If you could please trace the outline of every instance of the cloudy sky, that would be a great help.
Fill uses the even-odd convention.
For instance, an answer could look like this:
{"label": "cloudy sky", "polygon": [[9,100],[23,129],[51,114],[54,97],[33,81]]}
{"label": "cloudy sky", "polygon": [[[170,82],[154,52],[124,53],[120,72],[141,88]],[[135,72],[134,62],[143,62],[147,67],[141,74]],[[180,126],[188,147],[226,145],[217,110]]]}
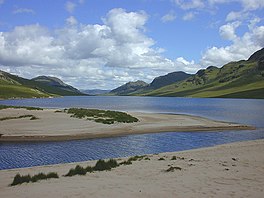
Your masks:
{"label": "cloudy sky", "polygon": [[129,81],[142,80],[150,83],[154,77],[175,71],[183,71],[194,74],[198,69],[207,67],[211,65],[220,66],[231,61],[246,59],[254,52],[264,46],[264,0],[95,0],[0,0],[0,69],[18,75],[28,78],[32,78],[41,75],[47,75],[59,77],[64,81],[80,89],[111,89]]}

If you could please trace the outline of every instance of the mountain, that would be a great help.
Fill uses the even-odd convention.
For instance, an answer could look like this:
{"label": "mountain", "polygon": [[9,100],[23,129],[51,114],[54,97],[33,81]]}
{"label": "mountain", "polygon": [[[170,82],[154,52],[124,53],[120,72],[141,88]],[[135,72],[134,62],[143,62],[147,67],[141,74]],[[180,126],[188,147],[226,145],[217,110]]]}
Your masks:
{"label": "mountain", "polygon": [[[0,71],[0,99],[19,98],[23,98],[42,97],[46,97],[53,96],[53,95],[46,93],[43,92],[36,89],[25,86],[20,83],[17,79],[19,79],[20,77],[12,75],[6,72],[2,71]],[[21,78],[21,82],[22,81],[27,81],[27,79],[25,79]]]}
{"label": "mountain", "polygon": [[50,93],[62,95],[85,95],[77,89],[71,86],[66,84],[62,81],[59,79],[55,77],[45,76],[39,76],[30,80],[33,81],[39,84],[40,85],[47,85],[44,87],[45,86],[40,86],[41,88]]}
{"label": "mountain", "polygon": [[231,62],[227,64],[220,68],[212,66],[208,67],[209,68],[199,70],[196,74],[182,81],[178,82],[147,92],[138,93],[138,95],[155,96],[165,96],[188,97],[210,97],[233,98],[264,98],[264,48],[251,55],[248,60],[243,60],[235,62]]}
{"label": "mountain", "polygon": [[108,90],[96,89],[93,89],[89,90],[81,90],[81,92],[86,94],[93,95],[100,95],[107,94],[112,90]]}
{"label": "mountain", "polygon": [[[85,95],[78,90],[70,86],[65,84],[60,80],[58,79],[53,79],[58,82],[54,84],[50,84],[46,82],[42,82],[37,80],[31,80],[27,79],[2,71],[0,71],[0,98],[4,99],[13,98],[25,98],[40,97],[44,97],[74,95]],[[56,86],[54,85],[59,85],[60,83],[60,86]]]}
{"label": "mountain", "polygon": [[112,95],[127,95],[132,94],[132,93],[144,88],[148,86],[148,84],[146,82],[142,81],[137,81],[133,82],[129,82],[117,88],[110,91],[109,94]]}
{"label": "mountain", "polygon": [[164,86],[177,82],[184,80],[191,76],[191,74],[188,74],[184,72],[180,71],[179,72],[175,72],[169,73],[163,76],[156,77],[150,84],[149,87],[151,89],[157,89]]}

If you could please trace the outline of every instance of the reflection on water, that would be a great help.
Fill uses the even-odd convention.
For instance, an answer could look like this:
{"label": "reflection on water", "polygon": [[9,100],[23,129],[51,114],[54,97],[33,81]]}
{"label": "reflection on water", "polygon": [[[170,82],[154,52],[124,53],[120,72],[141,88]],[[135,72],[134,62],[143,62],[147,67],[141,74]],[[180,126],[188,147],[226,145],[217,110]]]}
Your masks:
{"label": "reflection on water", "polygon": [[223,120],[253,125],[259,128],[254,131],[239,131],[217,132],[197,132],[193,133],[183,132],[175,132],[133,135],[111,138],[106,138],[86,140],[80,140],[61,142],[21,143],[0,143],[0,169],[5,169],[70,162],[75,162],[95,159],[127,156],[176,151],[204,147],[231,142],[260,139],[264,139],[264,124],[262,121],[264,117],[264,100],[211,99],[189,98],[143,97],[63,97],[65,98],[43,99],[32,99],[0,101],[0,104],[34,106],[61,108],[77,106],[82,107],[134,111],[178,113],[197,115],[219,120]]}

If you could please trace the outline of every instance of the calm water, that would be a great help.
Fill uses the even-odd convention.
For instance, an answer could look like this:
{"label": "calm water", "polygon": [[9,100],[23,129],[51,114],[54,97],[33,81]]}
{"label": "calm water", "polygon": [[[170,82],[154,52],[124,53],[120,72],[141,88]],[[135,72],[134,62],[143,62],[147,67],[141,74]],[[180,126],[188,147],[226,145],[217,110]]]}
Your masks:
{"label": "calm water", "polygon": [[133,135],[111,138],[106,138],[87,140],[80,140],[61,142],[27,143],[0,143],[0,169],[5,169],[70,162],[74,162],[104,158],[119,157],[146,154],[165,152],[177,151],[210,146],[220,144],[239,141],[260,139],[264,139],[264,100],[230,99],[211,99],[189,98],[146,97],[87,97],[69,97],[46,99],[1,100],[0,104],[45,107],[53,108],[80,107],[133,111],[186,114],[196,115],[219,120],[242,123],[256,126],[258,130],[252,131],[203,132],[198,133],[176,132],[159,133],[138,135]]}

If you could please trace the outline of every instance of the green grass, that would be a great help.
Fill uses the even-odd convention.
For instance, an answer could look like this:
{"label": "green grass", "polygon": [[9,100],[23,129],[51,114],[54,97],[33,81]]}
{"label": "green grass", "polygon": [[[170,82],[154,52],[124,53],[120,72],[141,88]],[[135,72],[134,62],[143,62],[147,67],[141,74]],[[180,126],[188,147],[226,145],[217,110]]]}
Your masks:
{"label": "green grass", "polygon": [[13,186],[18,185],[23,183],[36,182],[40,180],[46,180],[52,178],[59,178],[58,174],[54,172],[51,172],[47,174],[41,173],[37,174],[33,176],[27,175],[22,176],[19,174],[18,174],[14,177],[13,182],[9,185]]}
{"label": "green grass", "polygon": [[159,89],[154,90],[147,93],[142,93],[142,95],[159,96],[165,96],[188,97],[208,97],[231,98],[264,98],[264,92],[263,94],[264,84],[264,72],[256,69],[256,63],[252,62],[244,61],[240,61],[238,62],[233,62],[226,65],[221,68],[216,68],[203,70],[199,72],[195,75],[183,81],[166,86]]}
{"label": "green grass", "polygon": [[78,165],[74,168],[70,169],[68,173],[64,176],[66,177],[70,177],[76,175],[86,175],[87,172],[101,171],[110,170],[113,168],[118,167],[119,165],[115,159],[110,159],[107,161],[101,159],[96,162],[95,166],[91,167],[92,166],[88,166],[85,168],[81,167],[83,166]]}
{"label": "green grass", "polygon": [[32,98],[37,97],[35,98],[48,97],[52,95],[45,93],[44,93],[38,90],[20,85],[14,85],[4,84],[0,84],[0,98],[2,99],[19,98]]}
{"label": "green grass", "polygon": [[[69,177],[77,175],[86,175],[87,172],[91,173],[97,171],[108,171],[121,165],[127,165],[132,164],[132,160],[133,161],[141,160],[145,158],[145,160],[151,160],[145,155],[141,156],[137,156],[131,157],[126,161],[124,161],[120,163],[118,163],[115,159],[103,160],[102,159],[98,160],[94,166],[89,166],[85,167],[85,168],[79,165],[76,165],[76,167],[69,170],[67,174],[64,175],[64,177]],[[29,175],[22,175],[22,176],[18,173],[14,178],[12,184],[11,182],[10,186],[20,185],[19,184],[32,182],[32,183],[36,182],[40,180],[44,180],[52,178],[59,178],[58,174],[55,172],[51,172],[47,174],[41,173],[32,176],[28,174]]]}
{"label": "green grass", "polygon": [[0,121],[2,121],[14,119],[31,118],[30,119],[30,120],[34,120],[39,119],[33,115],[24,115],[20,116],[15,116],[13,117],[9,116],[11,117],[6,117],[0,118]]}
{"label": "green grass", "polygon": [[126,113],[122,112],[106,110],[91,109],[75,108],[71,108],[67,110],[68,115],[69,114],[73,114],[70,116],[73,117],[81,119],[86,118],[87,120],[91,120],[99,123],[106,124],[114,124],[115,122],[124,123],[131,123],[140,121],[136,118]]}

